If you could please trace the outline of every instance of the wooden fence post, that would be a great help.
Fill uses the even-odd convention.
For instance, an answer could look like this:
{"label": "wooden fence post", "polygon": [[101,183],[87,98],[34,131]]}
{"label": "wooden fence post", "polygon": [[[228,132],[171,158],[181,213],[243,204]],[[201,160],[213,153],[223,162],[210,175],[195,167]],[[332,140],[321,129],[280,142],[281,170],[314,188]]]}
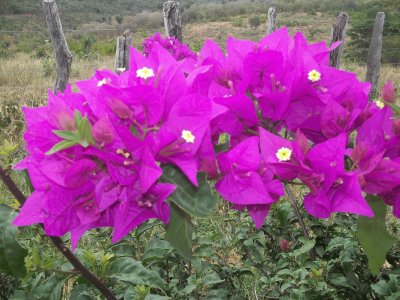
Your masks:
{"label": "wooden fence post", "polygon": [[383,12],[378,12],[376,16],[373,32],[370,44],[368,51],[367,68],[366,81],[371,82],[372,88],[370,94],[370,98],[374,96],[376,92],[376,90],[380,75],[380,67],[381,55],[383,32],[385,13]]}
{"label": "wooden fence post", "polygon": [[42,3],[43,10],[46,18],[47,25],[50,31],[51,39],[53,47],[55,52],[56,62],[56,71],[57,75],[55,85],[55,91],[59,91],[63,92],[67,85],[72,63],[72,55],[69,50],[62,28],[62,25],[60,20],[56,2],[53,0],[43,0]]}
{"label": "wooden fence post", "polygon": [[164,20],[165,32],[166,36],[178,38],[177,39],[182,42],[183,41],[182,32],[181,18],[179,8],[179,2],[177,1],[168,1],[164,3],[163,8]]}
{"label": "wooden fence post", "polygon": [[277,16],[276,10],[274,7],[270,7],[268,10],[267,26],[266,33],[268,35],[275,31],[276,29],[276,14]]}
{"label": "wooden fence post", "polygon": [[128,69],[129,67],[129,53],[130,45],[131,47],[133,41],[133,37],[129,30],[127,30],[123,32],[123,33],[117,40],[116,56],[115,61],[115,73],[119,73]]}
{"label": "wooden fence post", "polygon": [[340,12],[337,18],[335,23],[332,26],[332,38],[331,45],[336,42],[341,41],[341,45],[336,48],[332,51],[330,53],[330,64],[332,67],[339,68],[340,64],[340,59],[343,53],[345,37],[346,37],[346,32],[349,19],[348,15],[344,12]]}

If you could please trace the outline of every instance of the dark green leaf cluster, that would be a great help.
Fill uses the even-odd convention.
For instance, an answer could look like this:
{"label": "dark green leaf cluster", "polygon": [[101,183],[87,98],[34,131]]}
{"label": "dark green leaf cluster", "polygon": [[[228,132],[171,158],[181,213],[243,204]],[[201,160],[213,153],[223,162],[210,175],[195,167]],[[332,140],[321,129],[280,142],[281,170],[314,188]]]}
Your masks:
{"label": "dark green leaf cluster", "polygon": [[[264,226],[257,231],[247,213],[229,210],[222,201],[215,212],[208,218],[190,217],[190,225],[180,230],[197,229],[182,243],[191,242],[191,249],[184,258],[184,248],[177,251],[171,244],[180,242],[166,235],[160,221],[154,220],[145,223],[118,244],[110,245],[110,230],[103,229],[87,234],[75,253],[81,261],[110,287],[119,299],[257,299],[360,299],[398,299],[400,272],[397,266],[400,256],[400,247],[396,244],[386,258],[388,267],[382,269],[378,277],[372,275],[368,268],[367,259],[356,238],[357,219],[353,216],[339,215],[329,220],[319,220],[305,216],[305,222],[310,231],[310,240],[305,239],[289,203],[283,201],[273,207]],[[38,227],[22,229],[19,239],[28,251],[25,261],[27,271],[11,299],[60,299],[61,295],[67,299],[98,299],[99,295],[72,267],[60,254],[54,251],[48,239],[41,235]],[[391,233],[398,234],[398,223],[390,225]],[[316,260],[310,258],[309,251],[313,248],[317,254]],[[186,217],[191,216],[184,209],[174,204]],[[288,241],[288,247],[282,248],[282,240]]]}
{"label": "dark green leaf cluster", "polygon": [[396,64],[400,64],[400,57],[399,53],[400,49],[400,0],[391,1],[385,0],[383,1],[371,1],[367,3],[359,5],[357,9],[350,11],[350,28],[348,32],[350,40],[345,49],[346,57],[354,61],[365,63],[367,59],[368,50],[373,30],[375,15],[380,11],[385,12],[385,19],[383,35],[382,63]]}

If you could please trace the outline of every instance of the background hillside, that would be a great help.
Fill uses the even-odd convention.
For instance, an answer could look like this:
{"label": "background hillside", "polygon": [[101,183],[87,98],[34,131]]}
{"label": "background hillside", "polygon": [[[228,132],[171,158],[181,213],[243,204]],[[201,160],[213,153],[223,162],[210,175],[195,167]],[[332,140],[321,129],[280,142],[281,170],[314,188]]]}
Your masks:
{"label": "background hillside", "polygon": [[[350,14],[349,42],[346,48],[346,57],[352,61],[364,62],[366,56],[375,16],[378,11],[384,11],[386,15],[383,62],[393,64],[400,64],[400,0],[345,0],[341,1],[321,0],[238,0],[234,1],[224,0],[180,0],[184,30],[184,39],[195,51],[200,48],[203,40],[208,37],[213,38],[222,44],[228,35],[234,35],[242,38],[257,39],[263,36],[265,31],[266,12],[271,5],[278,8],[278,26],[288,26],[292,32],[300,30],[312,41],[329,40],[332,22],[338,13],[342,9]],[[162,5],[165,0],[58,0],[57,2],[69,45],[75,56],[112,55],[115,50],[115,39],[123,29],[130,29],[135,35],[135,46],[139,46],[143,38],[157,31],[163,31]],[[0,58],[9,57],[19,52],[34,53],[39,57],[43,56],[48,49],[46,42],[49,38],[39,0],[0,0]]]}

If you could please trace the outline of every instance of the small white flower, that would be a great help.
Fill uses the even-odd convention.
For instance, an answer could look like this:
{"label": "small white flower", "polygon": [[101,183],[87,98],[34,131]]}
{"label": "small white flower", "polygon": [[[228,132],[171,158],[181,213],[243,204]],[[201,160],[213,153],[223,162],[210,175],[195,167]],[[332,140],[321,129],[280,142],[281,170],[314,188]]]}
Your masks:
{"label": "small white flower", "polygon": [[190,130],[182,130],[182,132],[181,136],[186,142],[187,143],[194,143],[195,139],[195,137]]}
{"label": "small white flower", "polygon": [[276,153],[276,156],[278,160],[282,162],[283,161],[289,161],[291,157],[292,151],[291,149],[285,147],[281,147]]}
{"label": "small white flower", "polygon": [[312,82],[317,82],[321,80],[321,73],[316,70],[311,70],[308,74],[308,79]]}
{"label": "small white flower", "polygon": [[117,70],[118,72],[122,72],[126,71],[126,68],[117,68]]}
{"label": "small white flower", "polygon": [[375,102],[376,105],[379,109],[383,109],[385,106],[384,102],[383,102],[379,100],[378,100],[376,101]]}
{"label": "small white flower", "polygon": [[138,78],[147,79],[155,76],[155,74],[153,70],[149,68],[145,67],[141,68],[136,71],[136,75]]}
{"label": "small white flower", "polygon": [[96,84],[98,85],[96,86],[100,87],[105,84],[107,84],[107,80],[104,78]]}

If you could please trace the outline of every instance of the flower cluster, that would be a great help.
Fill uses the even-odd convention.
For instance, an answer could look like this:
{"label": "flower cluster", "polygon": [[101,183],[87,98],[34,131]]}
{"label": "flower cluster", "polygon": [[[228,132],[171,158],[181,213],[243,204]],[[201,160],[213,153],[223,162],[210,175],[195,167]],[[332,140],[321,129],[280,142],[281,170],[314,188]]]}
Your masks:
{"label": "flower cluster", "polygon": [[[163,166],[172,164],[181,170],[193,185],[197,187],[197,172],[202,171],[216,181],[215,189],[235,209],[247,209],[257,227],[261,226],[272,204],[284,195],[284,186],[293,183],[306,185],[310,190],[304,199],[304,207],[313,217],[326,218],[335,212],[353,213],[370,217],[374,215],[364,198],[365,193],[378,195],[389,205],[394,205],[394,215],[400,218],[400,142],[399,125],[390,107],[395,99],[393,86],[389,83],[383,88],[382,101],[371,102],[367,99],[371,84],[358,81],[355,74],[328,67],[329,53],[337,44],[328,49],[324,43],[308,44],[301,32],[291,38],[285,27],[258,42],[228,38],[225,54],[213,40],[207,40],[197,56],[175,39],[163,39],[158,33],[144,42],[144,55],[132,47],[129,69],[119,75],[107,70],[97,71],[91,79],[76,83],[79,92],[72,92],[70,86],[63,95],[49,93],[48,106],[36,108],[24,108],[27,125],[25,136],[29,156],[15,167],[27,169],[35,189],[13,223],[20,226],[43,222],[47,234],[60,236],[70,231],[74,248],[84,232],[92,228],[108,226],[114,228],[113,242],[120,240],[135,227],[150,218],[158,218],[167,224],[169,220],[169,207],[165,200],[174,192],[175,185],[162,182]],[[222,137],[226,140],[227,150],[219,151]]]}
{"label": "flower cluster", "polygon": [[[370,84],[358,81],[355,74],[328,67],[329,53],[337,44],[328,49],[324,43],[308,44],[302,34],[298,32],[292,40],[286,29],[282,29],[257,42],[228,39],[226,55],[213,41],[207,41],[199,54],[197,70],[204,68],[202,76],[196,76],[198,91],[204,90],[215,104],[223,107],[227,111],[211,121],[212,137],[214,142],[222,132],[229,134],[231,150],[217,155],[220,176],[216,188],[222,197],[238,208],[246,207],[258,227],[262,224],[271,204],[283,194],[283,183],[290,183],[295,180],[310,188],[304,199],[304,206],[311,215],[326,219],[334,212],[346,212],[372,217],[373,213],[364,198],[363,193],[376,194],[382,197],[387,204],[394,205],[394,214],[399,218],[400,200],[399,138],[396,131],[398,121],[393,119],[392,109],[384,105],[395,102],[394,87],[390,82],[383,88],[382,101],[368,102]],[[355,141],[353,132],[357,134]]]}
{"label": "flower cluster", "polygon": [[157,33],[144,40],[143,45],[143,54],[148,55],[151,53],[153,45],[156,43],[162,45],[162,47],[169,51],[174,58],[178,60],[182,60],[186,58],[191,58],[196,61],[196,54],[190,49],[188,45],[181,43],[177,38],[173,37],[162,37],[160,33]]}
{"label": "flower cluster", "polygon": [[73,247],[86,230],[96,227],[109,226],[114,228],[113,241],[118,241],[135,227],[150,218],[158,218],[167,224],[169,220],[169,206],[164,202],[175,189],[175,185],[159,182],[162,172],[161,164],[173,164],[181,169],[193,184],[197,186],[197,173],[202,165],[215,160],[209,133],[212,114],[212,101],[203,95],[191,91],[185,74],[186,68],[169,54],[160,44],[156,43],[147,57],[132,47],[130,69],[118,75],[108,70],[97,71],[91,79],[76,83],[80,93],[72,93],[70,86],[62,96],[50,93],[47,107],[24,109],[27,125],[25,136],[29,156],[15,167],[27,169],[35,190],[23,207],[14,224],[27,225],[43,222],[47,235],[60,236],[71,231]]}

